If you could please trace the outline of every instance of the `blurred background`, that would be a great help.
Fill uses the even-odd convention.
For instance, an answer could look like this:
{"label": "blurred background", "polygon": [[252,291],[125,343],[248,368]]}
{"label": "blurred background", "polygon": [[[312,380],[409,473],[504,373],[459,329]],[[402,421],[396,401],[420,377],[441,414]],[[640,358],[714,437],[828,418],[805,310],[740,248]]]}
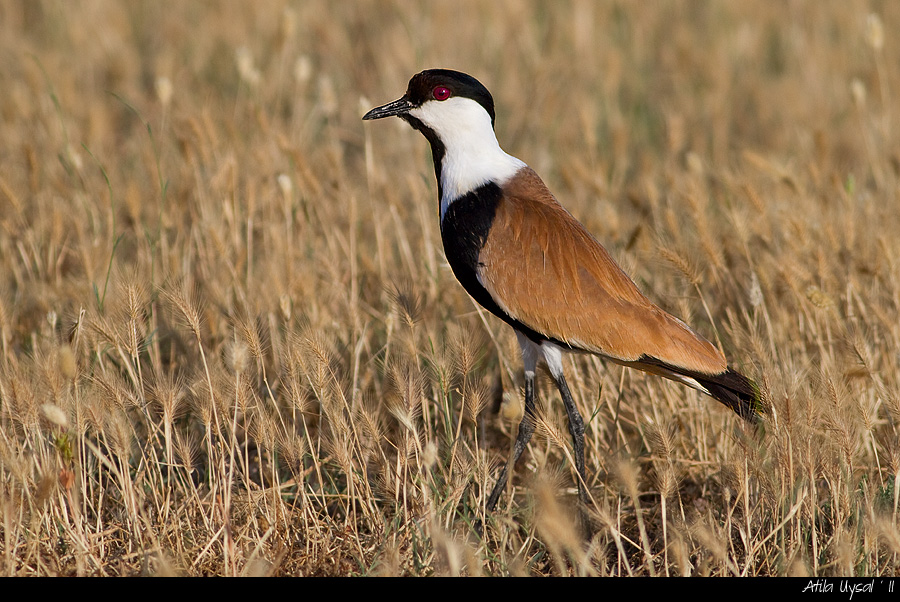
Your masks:
{"label": "blurred background", "polygon": [[[900,309],[900,121],[894,96],[900,89],[900,5],[895,2],[591,2],[461,1],[143,2],[8,0],[0,4],[0,525],[5,574],[673,574],[762,575],[895,574],[900,547],[897,523]],[[420,135],[398,120],[363,124],[364,111],[401,96],[411,75],[434,66],[461,70],[478,78],[495,96],[499,143],[538,171],[563,204],[610,250],[649,297],[721,346],[733,364],[757,380],[773,408],[765,439],[751,441],[726,412],[696,393],[589,358],[574,358],[576,395],[587,425],[593,532],[586,542],[574,536],[564,414],[548,382],[540,385],[547,420],[519,467],[516,494],[488,529],[489,547],[470,532],[516,428],[499,408],[515,408],[522,384],[517,349],[509,328],[479,311],[455,281],[442,256],[430,149]]]}

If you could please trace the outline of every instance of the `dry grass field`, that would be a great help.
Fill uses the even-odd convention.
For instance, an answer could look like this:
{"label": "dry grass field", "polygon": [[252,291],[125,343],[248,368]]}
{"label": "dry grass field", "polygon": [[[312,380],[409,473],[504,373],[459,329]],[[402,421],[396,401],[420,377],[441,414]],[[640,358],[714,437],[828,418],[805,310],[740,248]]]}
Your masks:
{"label": "dry grass field", "polygon": [[[900,2],[524,2],[331,2],[148,2],[5,0],[0,8],[0,575],[896,575],[900,569],[900,180]],[[534,167],[565,206],[592,231],[653,301],[688,322],[722,348],[735,367],[757,380],[772,410],[759,433],[715,401],[685,387],[582,355],[566,358],[570,386],[587,424],[587,470],[594,506],[578,510],[564,409],[549,376],[538,374],[539,427],[494,515],[485,516],[484,503],[514,437],[523,383],[513,330],[478,308],[457,283],[442,254],[430,149],[422,137],[397,119],[363,124],[363,111],[401,96],[410,75],[432,66],[473,73],[494,93],[502,147]]]}

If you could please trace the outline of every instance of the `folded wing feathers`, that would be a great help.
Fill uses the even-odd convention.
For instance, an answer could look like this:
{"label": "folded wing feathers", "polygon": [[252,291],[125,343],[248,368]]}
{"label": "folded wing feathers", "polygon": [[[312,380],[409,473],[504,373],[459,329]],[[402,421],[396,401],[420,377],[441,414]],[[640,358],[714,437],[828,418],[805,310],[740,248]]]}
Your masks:
{"label": "folded wing feathers", "polygon": [[537,175],[527,167],[504,185],[504,197],[498,206],[491,230],[479,257],[479,279],[498,304],[513,317],[537,332],[585,351],[604,355],[623,362],[633,362],[644,356],[658,358],[668,364],[709,375],[723,373],[728,366],[723,355],[712,345],[685,325],[650,302],[589,232],[558,203]]}

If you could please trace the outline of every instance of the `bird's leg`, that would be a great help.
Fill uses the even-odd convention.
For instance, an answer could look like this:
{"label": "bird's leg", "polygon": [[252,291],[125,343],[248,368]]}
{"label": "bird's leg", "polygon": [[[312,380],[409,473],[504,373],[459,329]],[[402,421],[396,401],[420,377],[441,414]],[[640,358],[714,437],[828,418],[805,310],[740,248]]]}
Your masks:
{"label": "bird's leg", "polygon": [[577,408],[561,370],[553,375],[565,405],[568,416],[569,429],[573,439],[574,456],[576,468],[579,476],[578,489],[580,498],[584,504],[588,504],[587,485],[584,458],[584,425],[583,420]]}
{"label": "bird's leg", "polygon": [[584,422],[576,406],[565,380],[562,359],[562,350],[557,346],[545,341],[540,348],[552,376],[557,385],[566,408],[569,424],[569,429],[573,439],[574,457],[576,469],[579,477],[578,488],[580,498],[584,504],[588,505],[587,484],[584,462]]}
{"label": "bird's leg", "polygon": [[494,509],[510,475],[514,470],[515,465],[531,438],[535,429],[535,373],[538,361],[541,354],[540,347],[516,330],[517,339],[520,346],[524,365],[525,385],[525,406],[523,416],[518,428],[518,432],[513,451],[501,472],[488,500],[486,509],[489,513]]}
{"label": "bird's leg", "polygon": [[488,500],[486,510],[492,512],[505,487],[510,474],[514,469],[516,463],[530,440],[535,429],[534,398],[534,384],[535,376],[533,371],[525,371],[525,405],[523,417],[518,428],[518,432],[513,451],[501,472]]}

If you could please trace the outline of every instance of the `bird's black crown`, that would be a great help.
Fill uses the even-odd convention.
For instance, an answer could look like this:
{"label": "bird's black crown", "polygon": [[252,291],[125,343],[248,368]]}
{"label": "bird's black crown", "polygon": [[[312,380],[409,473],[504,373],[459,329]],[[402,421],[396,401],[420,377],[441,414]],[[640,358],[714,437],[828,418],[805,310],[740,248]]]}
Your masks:
{"label": "bird's black crown", "polygon": [[469,98],[479,103],[490,114],[492,126],[495,119],[494,101],[489,91],[475,78],[467,74],[457,71],[445,69],[430,69],[421,72],[412,77],[407,88],[406,97],[416,108],[432,98],[433,91],[440,86],[448,88],[453,96]]}

